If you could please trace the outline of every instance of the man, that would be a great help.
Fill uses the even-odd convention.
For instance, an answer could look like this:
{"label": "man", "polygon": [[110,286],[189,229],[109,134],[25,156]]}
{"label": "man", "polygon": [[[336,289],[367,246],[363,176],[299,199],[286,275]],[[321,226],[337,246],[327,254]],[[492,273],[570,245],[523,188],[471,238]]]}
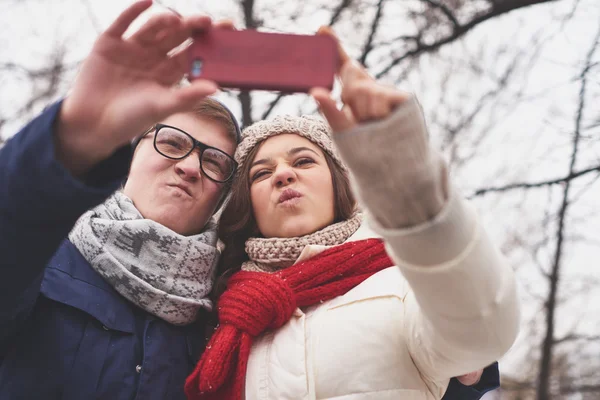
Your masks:
{"label": "man", "polygon": [[[83,65],[72,90],[65,100],[53,105],[6,143],[0,154],[0,249],[4,276],[0,283],[0,396],[9,399],[134,399],[184,399],[183,382],[194,366],[204,341],[206,317],[212,306],[208,297],[218,255],[215,224],[210,218],[225,195],[235,167],[232,157],[240,134],[232,114],[218,102],[205,98],[217,89],[213,82],[196,81],[189,86],[174,88],[186,70],[185,52],[170,55],[170,51],[189,38],[193,29],[211,29],[211,19],[204,17],[183,18],[170,13],[154,16],[129,38],[121,37],[130,24],[152,2],[140,1],[130,7],[100,36]],[[145,131],[132,158],[131,140]],[[124,190],[110,195],[121,186],[131,168]],[[73,231],[73,225],[86,210],[98,206],[83,216]]]}

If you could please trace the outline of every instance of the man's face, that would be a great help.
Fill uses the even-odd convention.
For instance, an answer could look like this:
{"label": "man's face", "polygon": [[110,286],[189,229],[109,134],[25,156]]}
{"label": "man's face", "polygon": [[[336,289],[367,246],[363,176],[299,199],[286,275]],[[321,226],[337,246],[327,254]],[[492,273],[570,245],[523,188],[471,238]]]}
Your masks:
{"label": "man's face", "polygon": [[[180,160],[173,160],[165,157],[156,151],[153,144],[154,133],[150,133],[141,140],[136,150],[124,192],[133,202],[136,207],[145,218],[153,220],[182,235],[192,235],[201,232],[205,224],[213,214],[223,193],[224,184],[215,182],[206,177],[200,170],[199,149],[195,149],[189,156]],[[235,143],[227,133],[226,128],[218,123],[192,114],[181,113],[172,116],[161,123],[181,129],[202,143],[219,149],[233,157]]]}

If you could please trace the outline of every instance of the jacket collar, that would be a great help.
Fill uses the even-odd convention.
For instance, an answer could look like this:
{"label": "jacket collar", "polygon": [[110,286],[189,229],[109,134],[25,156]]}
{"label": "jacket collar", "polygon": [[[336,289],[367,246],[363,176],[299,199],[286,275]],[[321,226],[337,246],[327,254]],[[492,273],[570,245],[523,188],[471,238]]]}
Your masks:
{"label": "jacket collar", "polygon": [[94,270],[70,241],[65,240],[46,268],[41,287],[41,293],[46,297],[53,300],[81,310],[98,320],[105,328],[130,333],[134,333],[135,323],[135,306],[120,295]]}

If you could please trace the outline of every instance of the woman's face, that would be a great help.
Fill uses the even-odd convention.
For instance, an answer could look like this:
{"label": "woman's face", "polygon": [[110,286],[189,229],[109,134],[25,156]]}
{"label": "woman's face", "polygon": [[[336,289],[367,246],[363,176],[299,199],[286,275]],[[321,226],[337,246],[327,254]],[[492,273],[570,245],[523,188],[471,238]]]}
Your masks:
{"label": "woman's face", "polygon": [[282,134],[268,138],[261,144],[249,170],[250,193],[253,211],[260,233],[265,237],[297,237],[312,233],[329,225],[334,222],[334,194],[331,174],[322,150],[306,138],[293,134]]}
{"label": "woman's face", "polygon": [[[201,172],[198,149],[182,160],[174,160],[164,157],[155,150],[153,145],[154,133],[150,133],[141,140],[136,150],[124,192],[133,202],[136,207],[144,217],[155,221],[182,235],[190,235],[199,233],[214,212],[222,194],[224,185],[210,180]],[[221,150],[232,156],[236,145],[228,135],[225,127],[216,122],[191,114],[182,113],[171,116],[161,123],[181,129],[203,143]]]}

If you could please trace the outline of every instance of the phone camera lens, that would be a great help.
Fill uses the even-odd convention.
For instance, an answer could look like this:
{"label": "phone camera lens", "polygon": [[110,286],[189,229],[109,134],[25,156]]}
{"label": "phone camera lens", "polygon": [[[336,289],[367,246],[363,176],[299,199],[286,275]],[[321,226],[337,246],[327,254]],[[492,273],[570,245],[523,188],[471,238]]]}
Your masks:
{"label": "phone camera lens", "polygon": [[202,60],[196,59],[198,60],[194,60],[192,64],[191,73],[192,77],[196,78],[200,76],[202,74],[203,62]]}

